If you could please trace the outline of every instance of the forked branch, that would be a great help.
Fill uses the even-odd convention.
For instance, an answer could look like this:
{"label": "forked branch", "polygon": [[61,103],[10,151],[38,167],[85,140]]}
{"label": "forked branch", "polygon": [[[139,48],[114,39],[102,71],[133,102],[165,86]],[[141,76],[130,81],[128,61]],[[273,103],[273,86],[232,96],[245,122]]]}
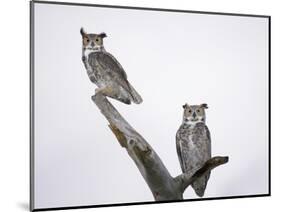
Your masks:
{"label": "forked branch", "polygon": [[190,185],[197,179],[209,171],[219,166],[228,162],[228,157],[214,157],[207,161],[204,166],[194,173],[184,173],[174,178],[172,177],[160,158],[150,145],[146,141],[120,114],[108,100],[106,97],[99,93],[91,97],[92,99],[97,106],[108,121],[110,129],[114,134],[122,147],[126,148],[129,155],[135,163],[150,189],[156,201],[179,200],[183,199],[183,194],[186,188]]}

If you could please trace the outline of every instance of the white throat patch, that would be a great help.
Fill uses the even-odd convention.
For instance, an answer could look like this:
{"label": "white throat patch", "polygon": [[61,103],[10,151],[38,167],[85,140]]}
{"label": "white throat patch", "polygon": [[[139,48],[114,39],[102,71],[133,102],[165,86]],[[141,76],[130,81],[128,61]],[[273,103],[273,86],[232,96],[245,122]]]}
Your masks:
{"label": "white throat patch", "polygon": [[184,120],[183,122],[188,125],[192,128],[194,128],[197,123],[203,123],[205,122],[201,120],[193,121],[188,121]]}
{"label": "white throat patch", "polygon": [[99,47],[91,48],[86,48],[84,51],[84,55],[87,59],[90,53],[102,51],[102,49],[99,45]]}

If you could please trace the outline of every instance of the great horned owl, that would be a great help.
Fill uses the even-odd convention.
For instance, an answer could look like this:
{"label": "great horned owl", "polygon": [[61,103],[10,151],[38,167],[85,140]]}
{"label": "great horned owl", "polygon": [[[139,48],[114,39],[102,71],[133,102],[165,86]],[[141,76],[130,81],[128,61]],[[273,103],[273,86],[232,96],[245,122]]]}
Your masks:
{"label": "great horned owl", "polygon": [[[206,161],[211,158],[211,142],[210,133],[207,126],[205,124],[206,118],[204,110],[208,108],[207,104],[195,105],[191,105],[185,104],[183,106],[184,110],[182,123],[176,134],[176,142],[177,152],[182,170],[183,173],[194,173],[203,166]],[[201,197],[204,195],[205,189],[207,185],[208,180],[210,176],[210,172],[202,176],[192,183],[192,187],[197,195]]]}
{"label": "great horned owl", "polygon": [[124,70],[120,64],[115,58],[115,57],[106,51],[103,45],[103,40],[106,36],[106,33],[94,34],[87,34],[81,27],[80,32],[82,36],[82,60],[84,64],[87,71],[89,77],[91,81],[97,85],[96,93],[100,92],[104,95],[118,100],[124,103],[129,104],[133,101],[134,103],[139,104],[143,101],[141,97],[127,80],[127,76]]}

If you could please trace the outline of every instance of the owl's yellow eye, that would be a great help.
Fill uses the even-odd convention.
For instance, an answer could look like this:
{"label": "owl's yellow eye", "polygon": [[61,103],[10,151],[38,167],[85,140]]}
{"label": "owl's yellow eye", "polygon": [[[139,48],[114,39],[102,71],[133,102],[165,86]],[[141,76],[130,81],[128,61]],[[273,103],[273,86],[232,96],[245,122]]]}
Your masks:
{"label": "owl's yellow eye", "polygon": [[96,41],[98,42],[99,40],[97,37]]}
{"label": "owl's yellow eye", "polygon": [[201,110],[197,109],[197,113],[201,112],[199,111]]}
{"label": "owl's yellow eye", "polygon": [[91,41],[87,38],[86,41],[87,42]]}
{"label": "owl's yellow eye", "polygon": [[191,109],[187,112],[191,113],[193,111]]}

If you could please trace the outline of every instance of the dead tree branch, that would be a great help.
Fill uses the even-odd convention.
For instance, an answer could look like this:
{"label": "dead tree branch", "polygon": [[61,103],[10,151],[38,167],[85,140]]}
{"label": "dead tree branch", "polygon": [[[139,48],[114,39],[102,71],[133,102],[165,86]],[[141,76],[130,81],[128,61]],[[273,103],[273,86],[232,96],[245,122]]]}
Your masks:
{"label": "dead tree branch", "polygon": [[101,94],[97,94],[91,97],[94,102],[108,121],[110,129],[116,137],[122,147],[126,148],[129,155],[135,163],[150,189],[156,201],[179,200],[183,199],[183,193],[188,186],[194,181],[209,171],[219,166],[228,162],[228,157],[214,157],[207,161],[203,167],[194,173],[184,173],[176,177],[172,177],[160,158],[157,154],[141,135],[132,127],[128,123],[107,99],[106,97]]}

